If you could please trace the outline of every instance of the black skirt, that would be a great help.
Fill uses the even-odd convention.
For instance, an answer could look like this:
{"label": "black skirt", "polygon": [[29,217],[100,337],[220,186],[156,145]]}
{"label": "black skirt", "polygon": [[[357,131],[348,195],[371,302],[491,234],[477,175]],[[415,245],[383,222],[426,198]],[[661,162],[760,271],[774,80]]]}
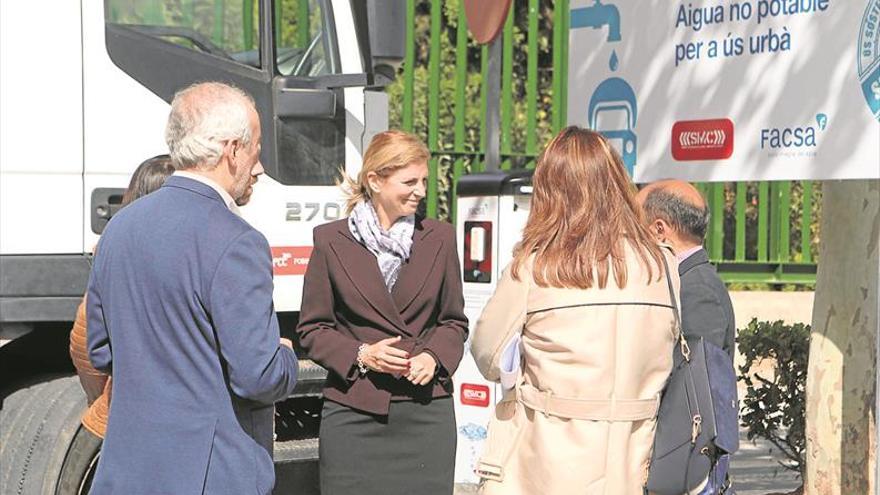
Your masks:
{"label": "black skirt", "polygon": [[452,398],[446,397],[425,402],[403,401],[391,402],[388,416],[368,414],[328,400],[324,401],[320,431],[320,478],[322,495],[400,495],[409,494],[432,495],[449,495],[453,494],[456,441],[456,426]]}

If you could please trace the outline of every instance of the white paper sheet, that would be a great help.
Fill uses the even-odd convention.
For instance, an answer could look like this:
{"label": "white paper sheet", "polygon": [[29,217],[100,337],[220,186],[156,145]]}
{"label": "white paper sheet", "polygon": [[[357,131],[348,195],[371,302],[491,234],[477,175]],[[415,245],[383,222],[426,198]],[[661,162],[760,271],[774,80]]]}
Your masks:
{"label": "white paper sheet", "polygon": [[518,332],[509,340],[502,353],[500,361],[500,381],[504,392],[513,388],[516,384],[520,370],[521,356],[520,346],[521,342],[521,336]]}

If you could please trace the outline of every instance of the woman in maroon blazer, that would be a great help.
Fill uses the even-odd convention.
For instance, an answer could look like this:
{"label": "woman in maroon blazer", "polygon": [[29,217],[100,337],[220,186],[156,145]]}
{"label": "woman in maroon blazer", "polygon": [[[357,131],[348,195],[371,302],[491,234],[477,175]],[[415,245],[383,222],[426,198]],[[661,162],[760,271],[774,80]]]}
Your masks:
{"label": "woman in maroon blazer", "polygon": [[314,229],[314,248],[305,278],[298,334],[300,344],[309,357],[328,369],[320,434],[321,495],[356,494],[452,494],[456,436],[451,379],[461,360],[467,328],[453,226],[416,215],[417,207],[426,194],[428,150],[416,137],[396,130],[377,134],[365,153],[363,167],[356,181],[346,177],[349,217]]}

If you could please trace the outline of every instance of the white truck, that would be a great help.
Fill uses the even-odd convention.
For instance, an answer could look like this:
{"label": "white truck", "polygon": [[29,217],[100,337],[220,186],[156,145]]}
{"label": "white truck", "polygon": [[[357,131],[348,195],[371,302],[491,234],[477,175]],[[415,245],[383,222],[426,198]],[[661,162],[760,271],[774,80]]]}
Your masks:
{"label": "white truck", "polygon": [[[200,80],[223,80],[252,93],[261,115],[264,175],[256,186],[252,202],[242,210],[246,219],[265,234],[272,248],[275,268],[275,305],[286,336],[297,322],[303,275],[311,249],[313,226],[342,216],[342,201],[334,185],[340,166],[356,174],[366,142],[387,126],[387,98],[380,88],[392,81],[405,49],[405,0],[47,0],[40,2],[0,1],[0,401],[0,492],[24,494],[87,493],[101,444],[79,426],[85,399],[68,358],[68,332],[87,283],[92,250],[104,226],[117,209],[133,169],[145,159],[166,151],[162,132],[174,91]],[[275,489],[280,493],[317,494],[317,433],[324,370],[303,359],[299,386],[294,396],[278,406]]]}

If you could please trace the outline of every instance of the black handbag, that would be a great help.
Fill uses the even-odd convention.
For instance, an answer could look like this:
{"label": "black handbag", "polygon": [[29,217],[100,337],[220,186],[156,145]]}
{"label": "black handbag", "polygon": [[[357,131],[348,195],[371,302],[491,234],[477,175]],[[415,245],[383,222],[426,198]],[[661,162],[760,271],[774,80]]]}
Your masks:
{"label": "black handbag", "polygon": [[[653,447],[646,487],[648,491],[661,495],[681,495],[697,489],[707,478],[717,456],[726,452],[731,453],[738,449],[735,378],[733,365],[726,353],[701,338],[687,339],[683,335],[679,310],[665,257],[663,260],[679,339],[673,351],[673,368],[661,398]],[[710,381],[720,386],[714,401]],[[728,400],[732,390],[733,400]]]}

